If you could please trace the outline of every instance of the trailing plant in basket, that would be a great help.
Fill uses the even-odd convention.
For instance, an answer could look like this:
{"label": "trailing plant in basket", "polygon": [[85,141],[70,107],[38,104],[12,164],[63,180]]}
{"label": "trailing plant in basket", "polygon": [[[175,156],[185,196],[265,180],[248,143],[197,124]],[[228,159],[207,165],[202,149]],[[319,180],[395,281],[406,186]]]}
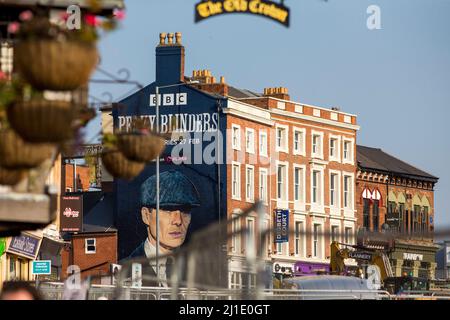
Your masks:
{"label": "trailing plant in basket", "polygon": [[103,142],[102,161],[107,170],[115,177],[130,180],[140,174],[145,167],[145,163],[128,159],[117,146],[118,142],[118,137],[113,134],[104,134],[103,138]]}
{"label": "trailing plant in basket", "polygon": [[14,52],[17,69],[24,79],[34,87],[41,90],[68,91],[74,90],[88,82],[90,76],[98,62],[98,55],[96,43],[100,36],[100,29],[108,31],[115,29],[118,24],[115,16],[107,17],[102,20],[91,13],[85,13],[79,29],[68,30],[64,17],[57,24],[42,16],[36,16],[29,10],[27,15],[21,14],[22,23],[14,22],[9,29],[17,34],[18,43],[16,44]]}
{"label": "trailing plant in basket", "polygon": [[122,132],[117,135],[117,143],[119,148],[129,159],[144,162],[149,162],[155,160],[162,152],[165,146],[165,141],[163,137],[151,132],[147,122],[143,119],[137,117],[132,120],[130,132]]}
{"label": "trailing plant in basket", "polygon": [[[23,170],[33,168],[39,166],[42,162],[51,157],[55,150],[55,146],[48,144],[35,144],[29,143],[22,139],[11,127],[7,114],[7,109],[19,96],[24,95],[31,97],[38,96],[40,94],[25,85],[20,80],[14,79],[10,81],[4,80],[0,82],[0,166],[4,169],[8,169],[13,170],[18,169]],[[20,177],[19,172],[16,172],[16,177]],[[11,177],[10,171],[7,176]],[[4,178],[7,174],[3,172]]]}

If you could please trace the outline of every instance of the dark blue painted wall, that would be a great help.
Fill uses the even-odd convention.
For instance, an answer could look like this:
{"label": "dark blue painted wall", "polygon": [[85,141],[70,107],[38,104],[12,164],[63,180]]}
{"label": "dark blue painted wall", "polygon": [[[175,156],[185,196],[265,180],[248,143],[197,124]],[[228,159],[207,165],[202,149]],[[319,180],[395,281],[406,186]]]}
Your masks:
{"label": "dark blue painted wall", "polygon": [[[185,164],[179,165],[160,162],[160,172],[173,169],[181,171],[193,182],[199,192],[201,200],[201,206],[192,210],[192,220],[189,228],[187,242],[191,233],[210,224],[219,220],[219,212],[221,212],[221,218],[226,220],[226,166],[214,164]],[[115,208],[116,226],[119,233],[119,259],[126,258],[147,236],[147,230],[141,219],[140,211],[141,207],[139,199],[141,184],[149,177],[155,174],[157,164],[153,162],[148,164],[143,172],[132,181],[116,179],[114,185],[116,204]],[[219,99],[222,107],[226,107],[226,99],[216,96],[210,95],[188,86],[182,86],[159,90],[163,94],[187,94],[187,105],[161,106],[160,111],[161,119],[165,116],[180,114],[186,120],[185,124],[189,127],[194,115],[209,114],[209,128],[218,125],[223,138],[223,146],[226,146],[226,120],[223,114],[219,115],[220,120],[212,121],[213,117],[218,116],[218,103]],[[155,93],[155,82],[120,102],[119,106],[113,109],[114,126],[117,128],[125,123],[126,116],[144,116],[150,122],[152,118],[147,117],[155,115],[155,107],[150,105],[150,95]],[[202,151],[212,141],[206,141],[201,144]],[[167,146],[164,153],[169,155],[173,146]],[[219,167],[221,174],[221,187],[218,183],[218,177]],[[221,196],[221,204],[219,204],[219,189]],[[208,116],[202,116],[203,120],[208,120]],[[226,151],[223,147],[222,154]],[[195,145],[191,145],[192,151]]]}

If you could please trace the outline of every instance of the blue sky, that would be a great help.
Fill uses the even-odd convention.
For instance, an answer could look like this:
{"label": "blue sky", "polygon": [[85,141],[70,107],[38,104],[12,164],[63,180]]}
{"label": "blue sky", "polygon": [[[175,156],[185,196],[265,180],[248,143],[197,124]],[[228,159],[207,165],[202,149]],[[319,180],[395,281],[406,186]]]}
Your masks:
{"label": "blue sky", "polygon": [[[436,227],[450,226],[450,203],[444,201],[450,190],[450,171],[448,166],[450,154],[449,129],[447,122],[450,117],[450,20],[450,0],[285,0],[285,5],[291,8],[291,25],[289,29],[264,18],[246,15],[228,15],[209,19],[197,24],[194,23],[194,5],[198,0],[126,0],[127,15],[121,29],[107,35],[101,42],[102,68],[114,73],[123,68],[129,69],[132,79],[145,85],[153,81],[155,73],[154,51],[160,32],[182,32],[186,53],[186,74],[190,75],[193,69],[210,69],[215,77],[225,76],[227,82],[235,86],[261,92],[265,86],[286,86],[293,100],[325,107],[339,106],[345,112],[357,114],[361,129],[358,136],[358,144],[377,147],[440,178],[435,189]],[[102,99],[102,92],[111,92],[116,99],[133,87],[108,85],[93,85],[91,94]],[[381,12],[381,30],[369,30],[366,25],[368,5],[379,5]],[[90,127],[88,138],[92,136],[97,120]]]}

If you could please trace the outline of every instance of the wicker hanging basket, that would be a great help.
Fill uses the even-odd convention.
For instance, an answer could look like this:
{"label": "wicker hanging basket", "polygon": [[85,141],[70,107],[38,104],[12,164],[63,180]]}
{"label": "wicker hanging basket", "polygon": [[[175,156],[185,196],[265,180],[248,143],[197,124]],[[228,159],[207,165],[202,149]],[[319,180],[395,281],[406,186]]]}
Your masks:
{"label": "wicker hanging basket", "polygon": [[14,51],[14,61],[18,71],[27,82],[37,89],[42,90],[67,91],[74,90],[87,83],[91,75],[98,62],[99,55],[95,44],[89,44],[78,41],[61,41],[44,39],[42,40],[26,40],[18,42]]}
{"label": "wicker hanging basket", "polygon": [[126,157],[132,160],[144,162],[149,162],[155,160],[163,151],[165,146],[164,139],[160,137],[153,134],[142,134],[125,133],[117,135],[118,141],[118,147],[123,153]]}
{"label": "wicker hanging basket", "polygon": [[0,185],[11,186],[13,186],[19,183],[25,176],[26,171],[25,170],[17,169],[8,169],[1,167],[0,168]]}
{"label": "wicker hanging basket", "polygon": [[75,115],[75,110],[73,106],[70,102],[62,101],[51,101],[40,98],[27,101],[20,101],[9,106],[7,110],[8,120],[12,128],[25,140],[30,142],[39,143],[47,142],[54,143],[58,143],[70,139],[74,136],[74,132],[72,125]]}
{"label": "wicker hanging basket", "polygon": [[36,167],[46,160],[50,158],[55,150],[55,146],[50,144],[33,144],[25,142],[20,136],[10,129],[5,129],[0,131],[0,165],[5,168],[14,169],[27,169]]}
{"label": "wicker hanging basket", "polygon": [[105,167],[109,173],[111,173],[114,177],[121,178],[128,180],[131,180],[140,174],[145,167],[145,163],[133,161],[126,158],[120,151],[116,150],[104,150],[102,154],[102,161]]}

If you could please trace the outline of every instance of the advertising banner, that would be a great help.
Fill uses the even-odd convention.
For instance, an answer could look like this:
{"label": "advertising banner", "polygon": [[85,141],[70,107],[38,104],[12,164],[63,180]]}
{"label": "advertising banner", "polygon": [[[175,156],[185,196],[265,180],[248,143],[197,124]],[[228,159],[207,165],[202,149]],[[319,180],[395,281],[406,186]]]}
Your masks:
{"label": "advertising banner", "polygon": [[[220,197],[225,201],[226,166],[217,163],[224,151],[222,143],[217,137],[226,126],[224,119],[220,119],[217,110],[217,98],[185,86],[160,90],[160,131],[164,134],[168,133],[170,123],[176,127],[176,133],[169,134],[165,141],[166,148],[161,155],[159,172],[157,172],[155,161],[148,163],[143,171],[131,181],[115,179],[117,218],[117,225],[119,233],[119,260],[150,256],[152,252],[156,252],[153,244],[156,231],[155,219],[156,213],[156,178],[159,174],[160,233],[163,247],[174,250],[187,244],[194,232],[218,221],[226,215],[225,205],[219,203]],[[128,132],[132,121],[137,117],[144,120],[152,131],[156,129],[155,103],[156,104],[155,85],[152,84],[121,102],[121,107],[113,110],[114,126],[121,132]]]}
{"label": "advertising banner", "polygon": [[61,196],[60,217],[60,225],[61,231],[66,232],[78,232],[82,231],[83,219],[83,196]]}
{"label": "advertising banner", "polygon": [[281,243],[288,242],[289,236],[289,210],[280,209],[276,209],[275,212],[275,243]]}

